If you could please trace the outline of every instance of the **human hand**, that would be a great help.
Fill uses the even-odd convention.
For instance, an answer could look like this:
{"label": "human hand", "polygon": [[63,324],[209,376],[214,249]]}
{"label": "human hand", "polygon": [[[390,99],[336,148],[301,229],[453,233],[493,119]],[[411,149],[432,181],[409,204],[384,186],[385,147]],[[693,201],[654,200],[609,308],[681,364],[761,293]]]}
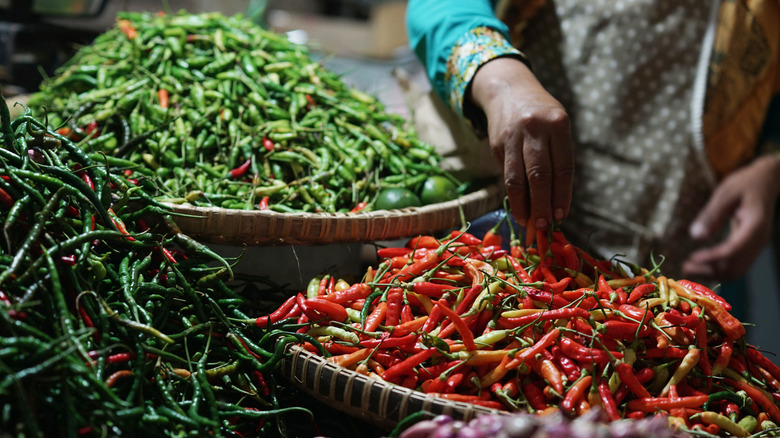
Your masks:
{"label": "human hand", "polygon": [[688,276],[718,281],[735,279],[747,273],[751,266],[770,239],[774,218],[775,206],[780,190],[780,179],[776,177],[780,171],[780,159],[773,156],[763,156],[730,175],[719,184],[707,204],[692,224],[690,230],[691,235],[699,240],[711,237],[729,220],[730,230],[726,240],[710,247],[701,249],[690,255],[683,266],[683,273]]}
{"label": "human hand", "polygon": [[495,159],[503,166],[506,191],[513,214],[521,225],[543,229],[555,221],[559,221],[568,215],[571,202],[574,166],[569,119],[564,107],[545,90],[525,64],[515,58],[497,58],[483,65],[474,76],[471,86],[471,98],[474,104],[485,112],[490,146]]}

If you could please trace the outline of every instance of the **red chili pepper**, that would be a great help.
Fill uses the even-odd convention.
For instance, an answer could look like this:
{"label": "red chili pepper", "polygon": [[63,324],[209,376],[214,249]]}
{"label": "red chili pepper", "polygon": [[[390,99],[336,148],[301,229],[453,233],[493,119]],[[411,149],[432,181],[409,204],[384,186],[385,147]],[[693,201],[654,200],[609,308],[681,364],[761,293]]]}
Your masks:
{"label": "red chili pepper", "polygon": [[631,400],[627,403],[627,409],[631,411],[654,412],[661,410],[667,411],[676,408],[698,408],[708,401],[709,397],[705,395],[703,396],[690,396],[673,398],[669,397],[659,397],[639,398]]}
{"label": "red chili pepper", "polygon": [[94,120],[87,124],[85,131],[86,133],[94,136],[95,137],[99,136],[100,132],[99,127],[97,121],[94,121]]}
{"label": "red chili pepper", "polygon": [[514,369],[518,367],[522,364],[531,360],[534,360],[537,354],[541,354],[541,352],[551,346],[560,336],[560,331],[558,328],[554,328],[541,337],[535,344],[515,355],[513,359],[506,364],[506,369]]}
{"label": "red chili pepper", "polygon": [[532,408],[537,411],[543,411],[548,407],[546,399],[541,389],[537,386],[530,382],[523,384],[522,388],[525,396]]}
{"label": "red chili pepper", "polygon": [[400,318],[401,308],[403,304],[404,290],[400,287],[391,287],[387,293],[387,312],[385,325],[392,327],[398,325]]}
{"label": "red chili pepper", "polygon": [[441,379],[442,376],[438,376],[433,378],[425,380],[421,385],[422,391],[429,394],[432,393],[441,393],[445,391],[446,385],[446,379]]}
{"label": "red chili pepper", "polygon": [[76,169],[76,174],[88,185],[90,189],[94,191],[95,189],[94,183],[89,175],[85,170],[81,170],[81,165],[77,164],[73,166],[75,171]]}
{"label": "red chili pepper", "polygon": [[513,257],[507,257],[513,269],[523,283],[532,283],[533,281],[531,277],[523,266],[517,261],[517,257],[511,256]]}
{"label": "red chili pepper", "polygon": [[581,374],[581,370],[580,366],[575,363],[572,359],[564,355],[561,351],[560,347],[556,345],[552,345],[550,349],[554,361],[559,365],[566,375],[569,380],[573,381],[577,379]]}
{"label": "red chili pepper", "polygon": [[566,414],[573,414],[575,407],[584,396],[586,390],[588,389],[592,382],[592,376],[587,375],[572,384],[567,391],[561,404],[562,411]]}
{"label": "red chili pepper", "polygon": [[543,354],[533,365],[533,370],[546,381],[550,384],[557,393],[562,394],[564,390],[564,386],[563,375],[556,365],[551,359],[552,355],[548,353],[547,355]]}
{"label": "red chili pepper", "polygon": [[568,243],[561,246],[561,254],[563,258],[564,266],[569,269],[576,271],[581,271],[581,263],[579,258],[573,245]]}
{"label": "red chili pepper", "polygon": [[251,164],[251,158],[246,160],[243,164],[229,171],[231,178],[236,179],[242,178],[245,175]]}
{"label": "red chili pepper", "polygon": [[433,236],[426,235],[422,235],[410,239],[406,245],[409,248],[415,249],[426,248],[433,249],[437,249],[441,246],[441,242]]}
{"label": "red chili pepper", "polygon": [[345,289],[331,293],[321,298],[334,303],[343,304],[360,299],[366,299],[371,292],[371,287],[365,283],[356,283]]}
{"label": "red chili pepper", "polygon": [[481,284],[477,284],[472,286],[468,289],[464,295],[463,299],[458,305],[456,309],[456,313],[460,314],[464,314],[474,303],[476,299],[482,291],[484,286]]}
{"label": "red chili pepper", "polygon": [[413,319],[409,321],[398,325],[392,328],[391,336],[396,337],[400,337],[405,336],[422,328],[427,320],[429,319],[429,316],[422,316]]}
{"label": "red chili pepper", "polygon": [[400,319],[402,324],[407,323],[415,319],[414,315],[409,304],[404,304],[402,307],[401,311],[401,315]]}
{"label": "red chili pepper", "polygon": [[308,316],[310,320],[314,321],[322,319],[344,322],[349,317],[345,309],[342,305],[335,302],[324,299],[324,297],[316,297],[312,298],[304,299],[305,305],[302,309],[304,313]]}
{"label": "red chili pepper", "polygon": [[535,301],[544,303],[552,309],[557,309],[569,306],[571,303],[560,295],[556,295],[550,292],[545,291],[530,287],[524,287],[523,291]]}
{"label": "red chili pepper", "polygon": [[126,239],[132,241],[136,240],[131,236],[124,223],[115,213],[112,208],[108,208],[107,211],[109,217],[114,225],[122,234],[126,235]]}
{"label": "red chili pepper", "polygon": [[466,376],[463,372],[456,372],[451,375],[446,379],[446,383],[444,391],[446,393],[454,393],[464,380]]}
{"label": "red chili pepper", "polygon": [[597,326],[597,331],[603,334],[605,338],[632,341],[637,338],[642,338],[650,336],[656,331],[648,325],[642,325],[640,330],[640,324],[638,323],[615,320],[608,320],[603,323],[599,323]]}
{"label": "red chili pepper", "polygon": [[443,314],[454,324],[461,336],[462,341],[467,351],[472,351],[477,349],[474,339],[473,334],[464,321],[459,315],[440,300],[435,304]]}
{"label": "red chili pepper", "polygon": [[66,255],[61,257],[61,260],[63,264],[70,267],[75,266],[76,262],[76,256],[73,254],[69,254],[71,255]]}
{"label": "red chili pepper", "polygon": [[654,359],[658,358],[669,359],[679,359],[683,358],[687,354],[687,350],[675,347],[670,347],[666,348],[648,348],[642,355],[643,358]]}
{"label": "red chili pepper", "polygon": [[482,246],[492,246],[501,247],[503,241],[503,237],[497,232],[497,228],[494,228],[486,232],[482,240]]}
{"label": "red chili pepper", "polygon": [[408,265],[403,268],[397,273],[393,275],[390,279],[391,282],[395,280],[402,281],[408,281],[420,275],[425,271],[431,268],[440,262],[440,255],[435,252],[430,252],[421,259],[414,262],[410,265]]}
{"label": "red chili pepper", "polygon": [[429,348],[423,350],[408,357],[401,362],[385,370],[382,376],[381,376],[383,380],[390,380],[412,373],[414,368],[432,357],[437,350],[433,348]]}
{"label": "red chili pepper", "polygon": [[270,198],[269,196],[265,196],[259,201],[258,206],[258,210],[264,211],[269,209],[269,204]]}
{"label": "red chili pepper", "polygon": [[384,248],[379,248],[377,251],[377,255],[380,259],[384,259],[398,257],[403,257],[408,255],[412,252],[412,248],[400,247],[388,247]]}
{"label": "red chili pepper", "polygon": [[260,391],[263,396],[267,396],[271,394],[271,389],[262,373],[256,370],[252,370],[252,374],[255,379],[255,383],[257,387]]}
{"label": "red chili pepper", "polygon": [[712,369],[707,351],[708,344],[706,323],[702,319],[695,330],[696,346],[701,351],[697,365],[705,377],[706,385],[708,389],[712,387]]}
{"label": "red chili pepper", "polygon": [[643,297],[655,291],[657,286],[653,283],[644,283],[639,285],[638,285],[632,289],[627,300],[627,303],[631,304],[637,301]]}
{"label": "red chili pepper", "polygon": [[126,370],[119,370],[111,374],[105,381],[106,387],[111,388],[116,384],[118,380],[127,377],[131,377],[135,375],[134,371],[124,369]]}
{"label": "red chili pepper", "polygon": [[622,418],[621,414],[618,410],[617,404],[610,390],[608,381],[601,381],[598,386],[598,391],[600,398],[602,404],[608,416],[611,421],[616,421]]}
{"label": "red chili pepper", "polygon": [[388,312],[388,302],[384,301],[378,303],[374,309],[366,318],[363,330],[367,332],[372,332],[376,330],[379,326],[385,319]]}
{"label": "red chili pepper", "polygon": [[675,309],[671,309],[664,314],[664,318],[671,324],[685,327],[689,329],[695,329],[703,320],[700,307],[695,307],[691,315],[684,315]]}
{"label": "red chili pepper", "polygon": [[634,319],[637,321],[643,321],[648,322],[654,320],[654,315],[650,309],[642,309],[633,305],[629,304],[623,304],[618,306],[618,310],[629,317]]}
{"label": "red chili pepper", "polygon": [[158,96],[160,107],[164,109],[167,109],[169,105],[169,94],[167,90],[161,87],[158,91]]}
{"label": "red chili pepper", "polygon": [[110,355],[106,357],[106,364],[115,364],[126,363],[136,358],[136,353],[124,352],[126,353],[118,353]]}
{"label": "red chili pepper", "polygon": [[676,282],[698,293],[716,301],[727,311],[731,311],[732,307],[724,298],[702,284],[687,280],[683,279]]}
{"label": "red chili pepper", "polygon": [[350,213],[356,213],[363,210],[368,204],[367,202],[358,202],[350,211]]}
{"label": "red chili pepper", "polygon": [[8,209],[12,208],[15,202],[13,199],[4,189],[0,188],[0,203]]}
{"label": "red chili pepper", "polygon": [[424,282],[416,282],[412,283],[412,290],[416,293],[436,298],[440,298],[447,292],[455,289],[459,289],[459,287],[448,284],[443,284],[428,282],[422,281]]}
{"label": "red chili pepper", "polygon": [[726,339],[720,347],[720,351],[717,358],[715,358],[715,362],[712,363],[712,373],[715,377],[718,375],[729,366],[729,362],[731,362],[731,355],[734,351],[734,340]]}
{"label": "red chili pepper", "polygon": [[467,245],[471,245],[476,246],[483,244],[482,240],[478,238],[472,234],[466,232],[454,230],[450,234],[450,239],[457,242],[463,243]]}
{"label": "red chili pepper", "polygon": [[270,314],[266,316],[255,318],[255,325],[258,327],[266,327],[270,324],[276,323],[282,319],[287,317],[291,317],[290,312],[296,304],[296,296],[291,296],[278,308]]}
{"label": "red chili pepper", "polygon": [[[421,328],[422,331],[426,333],[430,333],[440,322],[443,316],[441,310],[440,306],[434,305],[430,312],[430,314]],[[441,298],[442,305],[446,306],[449,304],[445,298]]]}
{"label": "red chili pepper", "polygon": [[639,398],[650,398],[651,396],[648,390],[644,387],[635,374],[632,366],[622,362],[615,367],[622,382]]}
{"label": "red chili pepper", "polygon": [[560,341],[561,351],[566,355],[580,362],[590,362],[601,363],[611,361],[610,355],[617,359],[622,359],[624,354],[616,351],[610,352],[595,348],[586,347],[571,339],[563,336]]}
{"label": "red chili pepper", "polygon": [[155,250],[159,250],[170,263],[176,264],[177,262],[175,258],[174,253],[169,249],[165,247],[156,247],[152,248]]}
{"label": "red chili pepper", "polygon": [[775,379],[780,380],[780,368],[771,361],[765,356],[757,349],[753,346],[748,346],[745,351],[748,361],[752,362],[758,365],[768,371]]}
{"label": "red chili pepper", "polygon": [[127,38],[131,40],[137,37],[137,31],[129,20],[125,19],[119,19],[118,22],[118,26],[120,30]]}

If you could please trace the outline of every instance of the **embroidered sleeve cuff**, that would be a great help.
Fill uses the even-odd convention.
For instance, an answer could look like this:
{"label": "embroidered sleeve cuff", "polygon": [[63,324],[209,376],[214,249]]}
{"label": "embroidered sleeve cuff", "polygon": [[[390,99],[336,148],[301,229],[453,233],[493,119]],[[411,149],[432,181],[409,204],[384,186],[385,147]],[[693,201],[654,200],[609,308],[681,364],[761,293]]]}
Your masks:
{"label": "embroidered sleeve cuff", "polygon": [[450,106],[460,115],[467,115],[468,111],[464,111],[464,97],[470,83],[479,67],[485,63],[497,57],[510,56],[520,59],[527,64],[529,64],[524,54],[513,47],[506,37],[497,30],[486,27],[478,27],[470,31],[459,39],[448,59],[447,68],[444,79]]}

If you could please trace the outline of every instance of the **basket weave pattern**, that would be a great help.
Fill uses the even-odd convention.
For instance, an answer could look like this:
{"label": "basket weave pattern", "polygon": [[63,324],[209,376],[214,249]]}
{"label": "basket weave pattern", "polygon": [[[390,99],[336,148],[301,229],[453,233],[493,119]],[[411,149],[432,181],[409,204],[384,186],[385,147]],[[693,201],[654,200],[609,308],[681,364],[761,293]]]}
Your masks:
{"label": "basket weave pattern", "polygon": [[381,210],[364,213],[279,213],[271,211],[257,211],[235,210],[212,207],[197,207],[186,204],[170,205],[176,213],[184,214],[176,217],[176,222],[183,232],[203,242],[226,244],[248,245],[323,244],[390,240],[435,232],[459,226],[461,219],[461,209],[466,220],[471,220],[500,207],[504,194],[502,185],[496,183],[463,196],[455,200],[426,206],[395,210]]}
{"label": "basket weave pattern", "polygon": [[479,414],[506,414],[506,412],[472,404],[444,399],[372,378],[335,364],[296,345],[290,345],[280,367],[281,374],[296,386],[316,399],[352,416],[380,427],[391,428],[407,416],[418,411],[425,411],[433,415],[446,414],[457,420],[467,421]]}

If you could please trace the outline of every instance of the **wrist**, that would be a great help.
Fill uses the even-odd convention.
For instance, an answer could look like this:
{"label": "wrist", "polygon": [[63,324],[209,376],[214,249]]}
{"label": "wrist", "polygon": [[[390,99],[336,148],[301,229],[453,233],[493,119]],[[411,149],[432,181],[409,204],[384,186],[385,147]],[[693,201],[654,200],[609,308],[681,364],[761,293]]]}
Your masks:
{"label": "wrist", "polygon": [[520,59],[506,56],[493,59],[484,64],[476,71],[466,95],[467,100],[479,109],[484,110],[494,98],[505,95],[512,88],[526,84],[539,85],[529,66]]}

